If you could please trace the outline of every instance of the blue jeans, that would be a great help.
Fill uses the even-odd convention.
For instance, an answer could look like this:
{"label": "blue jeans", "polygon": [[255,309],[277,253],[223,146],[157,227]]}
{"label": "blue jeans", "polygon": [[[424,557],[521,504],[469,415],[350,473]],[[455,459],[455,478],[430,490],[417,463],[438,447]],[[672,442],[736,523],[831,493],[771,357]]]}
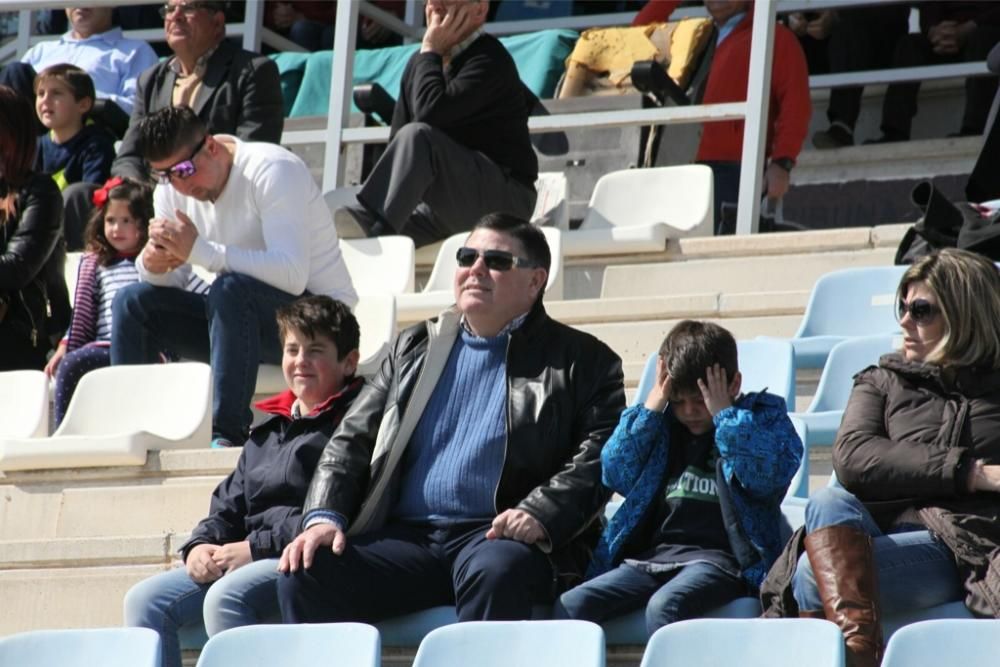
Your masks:
{"label": "blue jeans", "polygon": [[[929,608],[944,603],[964,599],[964,590],[950,549],[921,527],[903,526],[885,535],[860,500],[842,488],[829,487],[811,496],[806,509],[806,531],[810,532],[829,526],[842,525],[851,526],[872,536],[873,555],[877,570],[880,604],[883,614],[888,615],[908,610]],[[823,608],[807,553],[803,553],[799,560],[793,583],[793,592],[800,610],[819,610]]]}
{"label": "blue jeans", "polygon": [[601,622],[632,611],[645,605],[646,628],[650,635],[662,626],[679,621],[698,617],[747,593],[746,586],[742,580],[709,563],[696,561],[674,571],[654,575],[627,564],[623,564],[564,593],[556,603],[553,610],[555,618],[568,618]]}
{"label": "blue jeans", "polygon": [[298,298],[244,274],[224,273],[218,275],[207,295],[199,295],[184,290],[141,283],[132,284],[118,290],[112,308],[111,365],[157,363],[160,351],[167,350],[182,357],[211,363],[213,378],[213,438],[220,437],[241,446],[246,440],[252,417],[250,405],[255,389],[259,363],[279,364],[281,359],[281,349],[275,317],[276,309]]}
{"label": "blue jeans", "polygon": [[278,576],[276,559],[265,559],[252,562],[228,573],[211,584],[197,584],[188,575],[184,567],[176,568],[149,578],[133,586],[127,593],[124,600],[124,625],[128,627],[145,627],[157,631],[161,637],[162,667],[181,667],[181,651],[178,633],[182,628],[203,626],[208,636],[236,627],[280,620],[275,585]]}

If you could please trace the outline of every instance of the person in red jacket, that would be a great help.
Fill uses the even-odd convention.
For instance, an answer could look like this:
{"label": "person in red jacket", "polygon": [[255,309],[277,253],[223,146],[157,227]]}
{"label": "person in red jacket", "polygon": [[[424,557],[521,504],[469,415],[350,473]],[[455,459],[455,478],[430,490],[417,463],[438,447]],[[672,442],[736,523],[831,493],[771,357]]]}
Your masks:
{"label": "person in red jacket", "polygon": [[[791,170],[794,166],[807,132],[811,113],[807,66],[803,52],[794,34],[784,26],[776,25],[774,37],[767,143],[766,191],[769,198],[780,199],[788,190]],[[717,29],[717,42],[702,100],[703,105],[744,101],[747,93],[753,3],[748,0],[705,0],[705,6]],[[721,219],[722,204],[738,202],[744,120],[705,123],[695,161],[711,166],[714,175],[715,217],[717,225]],[[679,4],[679,0],[650,0],[637,15],[632,24],[637,26],[666,20]]]}

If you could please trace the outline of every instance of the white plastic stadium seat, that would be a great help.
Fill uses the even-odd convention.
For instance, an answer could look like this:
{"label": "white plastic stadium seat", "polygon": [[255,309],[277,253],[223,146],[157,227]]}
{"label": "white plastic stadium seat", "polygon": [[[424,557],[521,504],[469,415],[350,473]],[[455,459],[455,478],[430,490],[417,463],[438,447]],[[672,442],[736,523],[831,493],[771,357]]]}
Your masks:
{"label": "white plastic stadium seat", "polygon": [[535,208],[530,219],[531,223],[541,226],[552,226],[565,231],[569,230],[569,209],[567,196],[568,190],[567,178],[564,172],[540,172],[535,183],[537,195]]}
{"label": "white plastic stadium seat", "polygon": [[83,253],[79,252],[71,252],[66,254],[66,259],[64,267],[64,277],[66,281],[71,306],[73,305],[75,296],[75,291],[78,274],[79,266]]}
{"label": "white plastic stadium seat", "polygon": [[0,439],[13,438],[40,438],[48,435],[49,404],[49,380],[42,371],[30,370],[0,372]]}
{"label": "white plastic stadium seat", "polygon": [[400,294],[414,291],[414,260],[415,248],[411,238],[403,236],[384,236],[375,238],[342,240],[340,244],[343,257],[356,291],[361,296],[372,294]]}
{"label": "white plastic stadium seat", "polygon": [[186,362],[165,364],[112,366],[95,370],[83,376],[73,396],[62,424],[50,438],[0,440],[0,470],[14,470],[132,465],[144,465],[148,450],[206,447],[211,439],[212,392],[210,367],[203,363]]}
{"label": "white plastic stadium seat", "polygon": [[[434,317],[454,303],[453,281],[456,265],[456,254],[470,234],[463,232],[450,237],[442,243],[428,281],[422,292],[411,294],[402,294],[397,297],[398,320],[406,322],[412,322]],[[568,234],[554,227],[541,227],[549,246],[551,255],[551,265],[547,281],[545,297],[550,300],[558,300],[562,298],[563,287],[562,264],[562,239]]]}
{"label": "white plastic stadium seat", "polygon": [[703,165],[684,165],[678,166],[614,171],[600,178],[594,188],[585,218],[578,229],[565,233],[564,250],[567,257],[590,255],[610,255],[664,251],[667,240],[695,236],[710,236],[713,232],[713,181],[711,169]]}
{"label": "white plastic stadium seat", "polygon": [[389,294],[360,296],[354,311],[361,331],[360,344],[360,358],[358,374],[370,377],[374,375],[388,351],[396,332],[396,298]]}

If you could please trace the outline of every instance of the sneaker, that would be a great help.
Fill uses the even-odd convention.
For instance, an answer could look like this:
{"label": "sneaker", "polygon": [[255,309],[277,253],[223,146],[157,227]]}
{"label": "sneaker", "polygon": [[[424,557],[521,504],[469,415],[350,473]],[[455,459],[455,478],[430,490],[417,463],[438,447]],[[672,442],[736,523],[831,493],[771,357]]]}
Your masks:
{"label": "sneaker", "polygon": [[832,149],[854,145],[854,140],[852,131],[845,125],[836,121],[826,131],[818,131],[813,135],[812,140],[813,145],[818,149]]}
{"label": "sneaker", "polygon": [[339,207],[334,214],[334,222],[338,236],[342,239],[352,239],[367,238],[372,227],[377,222],[369,211],[359,204]]}
{"label": "sneaker", "polygon": [[232,442],[225,438],[220,437],[216,437],[211,440],[210,445],[211,449],[225,449],[235,447],[235,446]]}
{"label": "sneaker", "polygon": [[905,136],[901,134],[889,132],[890,133],[884,132],[878,139],[871,139],[864,141],[864,145],[873,145],[907,141],[909,140],[909,136]]}

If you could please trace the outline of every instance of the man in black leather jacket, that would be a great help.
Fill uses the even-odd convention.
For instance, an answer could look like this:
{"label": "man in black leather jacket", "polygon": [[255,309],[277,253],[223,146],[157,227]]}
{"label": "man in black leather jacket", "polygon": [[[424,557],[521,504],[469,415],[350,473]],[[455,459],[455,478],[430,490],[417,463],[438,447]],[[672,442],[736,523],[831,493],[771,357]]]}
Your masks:
{"label": "man in black leather jacket", "polygon": [[285,549],[280,562],[279,598],[285,622],[371,621],[441,605],[456,605],[459,620],[527,619],[535,603],[550,602],[560,585],[578,580],[596,537],[607,493],[600,481],[600,451],[625,405],[621,361],[604,343],[547,317],[541,301],[551,259],[542,232],[523,220],[506,214],[489,214],[481,220],[459,252],[455,281],[456,305],[441,316],[402,332],[376,378],[359,396],[322,455],[305,502],[303,533]]}

